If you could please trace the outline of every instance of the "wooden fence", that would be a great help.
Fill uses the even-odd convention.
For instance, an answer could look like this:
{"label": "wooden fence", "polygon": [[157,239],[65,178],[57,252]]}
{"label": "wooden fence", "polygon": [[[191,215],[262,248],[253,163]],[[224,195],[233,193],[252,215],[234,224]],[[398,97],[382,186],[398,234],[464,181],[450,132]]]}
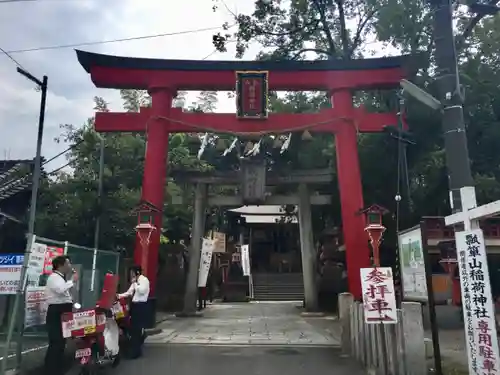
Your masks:
{"label": "wooden fence", "polygon": [[422,312],[422,307],[420,303],[412,302],[403,302],[401,307],[398,311],[398,324],[365,324],[364,319],[364,311],[362,303],[354,301],[352,295],[348,293],[342,293],[339,297],[339,303],[340,321],[342,329],[341,342],[344,354],[351,356],[364,365],[370,374],[383,375],[428,375],[427,369]]}

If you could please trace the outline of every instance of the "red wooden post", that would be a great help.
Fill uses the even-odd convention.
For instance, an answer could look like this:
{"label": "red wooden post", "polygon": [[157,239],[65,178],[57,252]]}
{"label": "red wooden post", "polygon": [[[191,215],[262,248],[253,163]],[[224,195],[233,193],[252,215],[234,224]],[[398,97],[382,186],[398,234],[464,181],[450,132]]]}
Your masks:
{"label": "red wooden post", "polygon": [[[169,117],[170,110],[173,96],[172,91],[164,87],[159,88],[151,88],[149,92],[152,98],[151,116],[146,125],[147,131],[147,139],[146,154],[144,164],[144,169],[142,195],[142,200],[149,202],[161,211],[154,217],[154,226],[159,229],[152,232],[148,248],[147,255],[143,253],[143,249],[139,236],[136,237],[136,243],[134,253],[134,263],[143,265],[147,273],[151,287],[151,295],[154,295],[156,284],[158,265],[158,256],[160,240],[162,216],[165,186],[166,166],[168,151],[168,122],[164,119]],[[147,263],[143,264],[146,260],[147,258]]]}
{"label": "red wooden post", "polygon": [[[346,255],[346,262],[349,290],[355,299],[360,299],[362,294],[361,287],[360,268],[370,267],[370,252],[365,231],[365,216],[357,214],[364,206],[357,143],[357,132],[356,123],[345,121],[340,131],[335,134],[335,141],[337,161],[337,170],[341,205],[342,225]],[[346,91],[332,93],[332,102],[335,109],[345,111],[345,117],[349,118],[353,110],[351,93]]]}

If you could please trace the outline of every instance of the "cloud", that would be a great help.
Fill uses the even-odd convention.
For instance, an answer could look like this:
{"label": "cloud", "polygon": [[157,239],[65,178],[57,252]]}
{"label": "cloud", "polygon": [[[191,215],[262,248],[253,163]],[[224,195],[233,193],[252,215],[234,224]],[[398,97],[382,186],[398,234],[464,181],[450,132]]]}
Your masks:
{"label": "cloud", "polygon": [[[106,40],[214,27],[232,19],[226,11],[212,12],[213,2],[208,0],[173,1],[157,0],[39,0],[35,2],[19,2],[0,4],[0,47],[7,51],[46,46],[71,44],[79,42]],[[92,116],[92,98],[97,95],[104,97],[115,111],[122,109],[118,91],[96,89],[83,69],[79,66],[72,48],[21,53],[13,53],[12,57],[40,80],[45,73],[49,78],[45,132],[43,142],[43,155],[50,157],[62,151],[68,146],[53,142],[54,137],[60,134],[59,124],[70,123],[76,125],[83,124],[87,118]],[[33,84],[16,72],[14,63],[6,56],[0,54],[0,75],[3,81],[0,90],[0,157],[29,158],[34,156],[35,150],[40,97]],[[211,41],[212,31],[125,42],[96,45],[81,48],[89,51],[127,56],[187,59],[202,59],[214,52]],[[253,9],[254,0],[227,0],[227,7],[248,13]],[[234,111],[234,103],[221,95],[220,111]],[[224,54],[214,53],[209,59],[233,59],[234,50]],[[61,165],[65,160],[58,160],[54,166]],[[256,51],[250,51],[249,58],[253,57]],[[195,93],[188,98],[194,100]]]}

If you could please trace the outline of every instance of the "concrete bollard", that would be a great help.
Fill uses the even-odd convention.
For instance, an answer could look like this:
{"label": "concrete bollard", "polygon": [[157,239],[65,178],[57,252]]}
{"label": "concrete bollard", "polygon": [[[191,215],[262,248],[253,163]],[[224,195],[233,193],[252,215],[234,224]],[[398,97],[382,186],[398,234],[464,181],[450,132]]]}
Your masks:
{"label": "concrete bollard", "polygon": [[338,298],[339,315],[341,327],[341,343],[342,353],[346,355],[352,355],[351,348],[351,321],[353,318],[351,315],[352,308],[354,303],[354,299],[352,294],[348,293],[341,293]]}
{"label": "concrete bollard", "polygon": [[404,351],[405,375],[427,375],[426,355],[424,337],[424,331],[422,315],[422,308],[420,303],[414,302],[402,302],[401,311],[402,309],[402,324],[404,343]]}

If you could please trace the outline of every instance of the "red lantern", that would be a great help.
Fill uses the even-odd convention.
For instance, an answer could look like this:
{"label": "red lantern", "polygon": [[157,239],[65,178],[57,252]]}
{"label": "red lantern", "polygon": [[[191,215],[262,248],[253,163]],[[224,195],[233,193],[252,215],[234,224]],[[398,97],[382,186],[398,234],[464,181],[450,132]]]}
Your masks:
{"label": "red lantern", "polygon": [[156,214],[158,216],[159,211],[155,206],[148,202],[142,201],[139,205],[132,213],[137,214],[138,219],[138,223],[135,228],[142,248],[141,261],[141,266],[143,274],[147,274],[148,259],[149,247],[150,239],[153,232],[157,229],[154,223]]}
{"label": "red lantern", "polygon": [[380,266],[379,248],[384,233],[386,229],[382,224],[382,216],[390,211],[381,206],[377,205],[373,205],[364,210],[360,211],[360,214],[364,214],[366,217],[367,227],[366,225],[365,230],[368,234],[373,251],[373,262],[376,268]]}

